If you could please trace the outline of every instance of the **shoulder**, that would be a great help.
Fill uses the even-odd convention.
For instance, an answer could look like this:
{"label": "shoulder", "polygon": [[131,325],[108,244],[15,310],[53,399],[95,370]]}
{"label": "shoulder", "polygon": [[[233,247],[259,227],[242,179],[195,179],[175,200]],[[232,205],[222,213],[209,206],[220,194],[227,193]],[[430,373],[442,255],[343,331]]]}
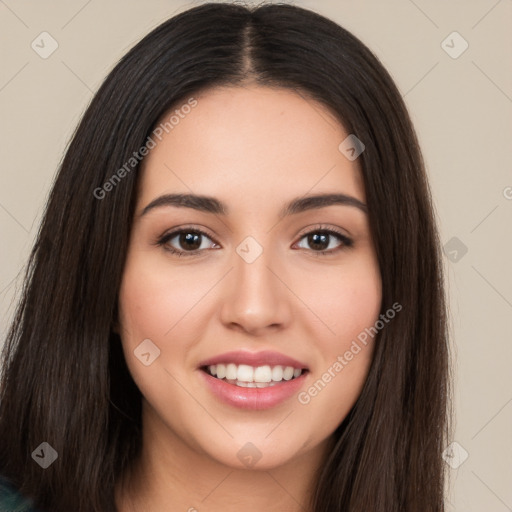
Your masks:
{"label": "shoulder", "polygon": [[37,512],[32,506],[31,501],[19,494],[15,489],[7,480],[0,476],[0,512]]}

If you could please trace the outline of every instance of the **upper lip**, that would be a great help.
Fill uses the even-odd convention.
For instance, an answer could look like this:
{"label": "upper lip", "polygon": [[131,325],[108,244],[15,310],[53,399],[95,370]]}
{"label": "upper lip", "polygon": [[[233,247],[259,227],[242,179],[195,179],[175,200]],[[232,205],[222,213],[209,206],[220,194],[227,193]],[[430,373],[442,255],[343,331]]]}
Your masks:
{"label": "upper lip", "polygon": [[244,364],[255,367],[267,365],[271,366],[275,366],[279,365],[284,366],[289,366],[301,369],[307,369],[307,365],[295,359],[277,352],[273,351],[247,352],[249,351],[231,351],[213,357],[203,361],[198,366],[203,367],[219,364],[227,364],[231,363],[239,365]]}

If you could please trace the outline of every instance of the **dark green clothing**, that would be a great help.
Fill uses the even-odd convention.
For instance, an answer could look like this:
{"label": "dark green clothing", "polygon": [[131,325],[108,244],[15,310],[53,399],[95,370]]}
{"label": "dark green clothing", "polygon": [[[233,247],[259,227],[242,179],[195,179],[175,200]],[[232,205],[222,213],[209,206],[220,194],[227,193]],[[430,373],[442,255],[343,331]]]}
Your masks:
{"label": "dark green clothing", "polygon": [[0,512],[37,512],[37,510],[33,508],[31,501],[24,497],[19,493],[4,479],[0,477]]}

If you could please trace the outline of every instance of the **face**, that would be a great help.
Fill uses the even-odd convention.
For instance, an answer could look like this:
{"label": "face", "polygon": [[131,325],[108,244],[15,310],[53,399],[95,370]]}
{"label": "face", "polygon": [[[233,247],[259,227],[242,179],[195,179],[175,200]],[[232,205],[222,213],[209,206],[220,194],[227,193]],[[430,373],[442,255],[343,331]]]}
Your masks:
{"label": "face", "polygon": [[324,106],[291,90],[252,86],[217,88],[195,97],[196,104],[166,131],[144,160],[136,209],[119,298],[119,327],[125,356],[130,371],[143,396],[143,424],[162,445],[232,467],[275,468],[324,448],[357,399],[367,376],[373,350],[373,337],[361,335],[378,321],[381,302],[381,280],[365,207],[365,193],[358,161],[347,158],[338,146],[349,135]]}

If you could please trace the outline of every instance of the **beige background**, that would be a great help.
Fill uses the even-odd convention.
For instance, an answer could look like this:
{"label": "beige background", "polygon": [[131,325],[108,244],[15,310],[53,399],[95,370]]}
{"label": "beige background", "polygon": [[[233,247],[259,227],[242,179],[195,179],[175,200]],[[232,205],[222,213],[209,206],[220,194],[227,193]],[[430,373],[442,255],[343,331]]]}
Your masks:
{"label": "beige background", "polygon": [[[450,460],[453,466],[464,450],[470,455],[458,468],[450,470],[452,484],[447,511],[512,511],[512,273],[509,266],[512,259],[512,174],[511,159],[512,123],[512,0],[473,0],[457,1],[395,0],[386,2],[375,0],[307,0],[292,2],[327,15],[361,38],[379,57],[395,79],[409,107],[422,143],[439,219],[443,245],[455,236],[444,257],[449,286],[455,361],[455,396],[456,426],[453,439],[460,445]],[[0,96],[2,155],[0,182],[0,229],[2,245],[0,264],[0,345],[3,341],[21,281],[16,277],[24,265],[35,236],[49,188],[72,131],[98,86],[123,53],[160,22],[198,2],[170,1],[72,0],[31,1],[0,0]],[[44,60],[30,46],[44,30],[50,33],[60,46],[51,56]],[[442,43],[455,30],[470,46],[457,59],[447,55],[463,48],[463,41],[452,36]]]}

